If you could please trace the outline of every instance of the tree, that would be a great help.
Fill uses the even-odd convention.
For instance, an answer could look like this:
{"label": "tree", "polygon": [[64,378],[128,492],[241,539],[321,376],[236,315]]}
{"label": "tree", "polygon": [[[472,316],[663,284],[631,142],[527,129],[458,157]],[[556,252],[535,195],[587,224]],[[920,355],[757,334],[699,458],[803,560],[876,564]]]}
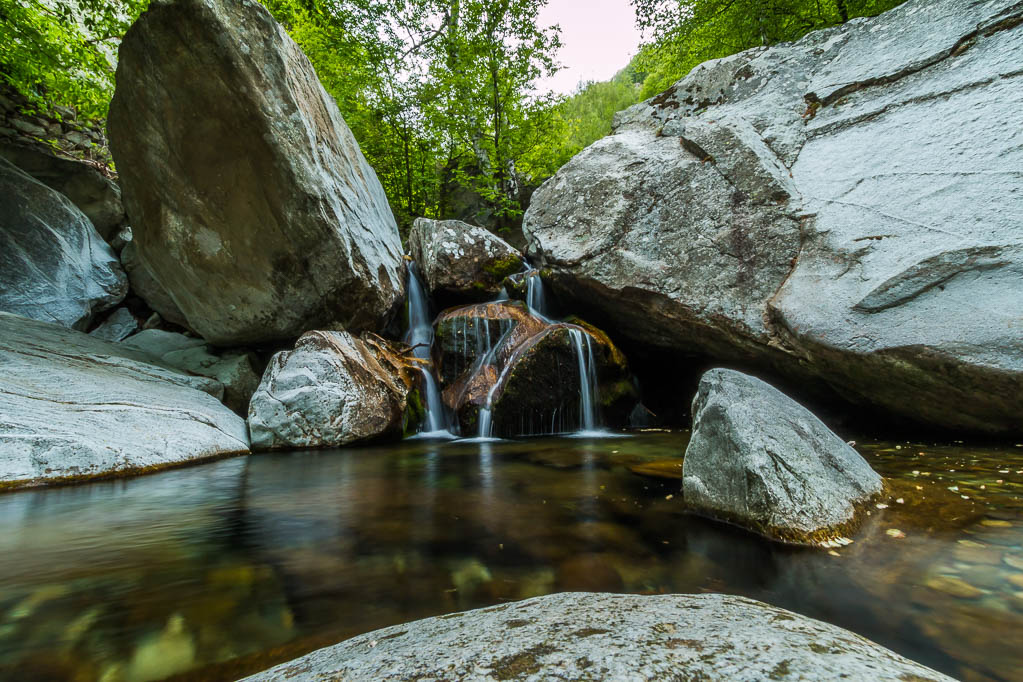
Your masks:
{"label": "tree", "polygon": [[76,108],[84,117],[99,118],[105,116],[113,88],[114,57],[120,38],[147,4],[149,0],[55,0],[45,3],[40,0],[0,0],[0,75],[7,84],[41,106],[57,104]]}
{"label": "tree", "polygon": [[653,40],[645,46],[638,59],[640,67],[649,71],[642,90],[642,97],[648,97],[665,89],[703,61],[726,56],[750,48],[795,40],[812,31],[845,22],[854,17],[875,15],[899,4],[903,0],[631,0],[636,12],[638,26],[653,35]]}

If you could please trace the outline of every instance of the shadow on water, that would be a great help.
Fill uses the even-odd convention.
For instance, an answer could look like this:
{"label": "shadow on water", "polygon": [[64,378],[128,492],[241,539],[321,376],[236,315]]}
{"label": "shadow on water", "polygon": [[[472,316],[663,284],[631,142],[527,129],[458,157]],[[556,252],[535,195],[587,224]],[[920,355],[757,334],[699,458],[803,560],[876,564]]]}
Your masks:
{"label": "shadow on water", "polygon": [[889,478],[893,498],[871,512],[853,545],[834,552],[781,547],[734,528],[684,513],[678,477],[687,434],[661,432],[625,438],[564,438],[484,442],[412,440],[385,447],[256,455],[130,480],[10,494],[0,497],[0,679],[231,679],[367,630],[427,616],[572,589],[659,593],[717,591],[743,594],[851,629],[904,655],[965,679],[1011,680],[1023,666],[1023,654],[1016,645],[1023,628],[1023,449],[876,443],[859,446],[872,465]]}

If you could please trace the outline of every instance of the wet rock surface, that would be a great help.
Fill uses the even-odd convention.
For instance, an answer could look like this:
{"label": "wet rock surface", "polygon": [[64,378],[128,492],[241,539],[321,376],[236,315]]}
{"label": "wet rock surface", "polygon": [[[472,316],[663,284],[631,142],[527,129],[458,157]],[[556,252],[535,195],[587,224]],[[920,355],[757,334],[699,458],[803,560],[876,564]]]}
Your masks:
{"label": "wet rock surface", "polygon": [[120,47],[116,89],[109,114],[110,145],[120,173],[125,207],[132,224],[137,259],[172,300],[191,328],[215,345],[226,346],[294,338],[313,328],[379,329],[391,318],[404,293],[400,240],[384,191],[305,55],[263,7],[253,1],[169,0],[153,3],[125,35]]}
{"label": "wet rock surface", "polygon": [[55,325],[0,312],[0,413],[0,488],[40,485],[62,479],[74,480],[115,474],[134,473],[214,456],[248,452],[248,437],[244,421],[219,402],[224,388],[213,379],[191,376],[162,365],[145,353]]}
{"label": "wet rock surface", "polygon": [[736,679],[827,680],[839,675],[853,680],[952,680],[944,675],[902,657],[846,630],[750,599],[720,594],[647,596],[565,593],[515,603],[423,620],[374,631],[321,650],[246,679],[255,681],[280,679],[315,680],[330,676],[381,679],[393,677],[444,680],[539,680],[554,677],[569,679]]}
{"label": "wet rock surface", "polygon": [[882,479],[852,447],[832,432],[808,410],[762,380],[731,370],[715,369],[704,374],[693,402],[693,433],[683,461],[683,491],[687,507],[739,524],[774,539],[801,544],[819,544],[836,539],[853,528],[856,510],[882,491]]}
{"label": "wet rock surface", "polygon": [[486,229],[455,220],[442,221],[419,218],[415,222],[409,235],[411,256],[419,265],[431,293],[441,304],[472,301],[486,301],[496,298],[506,277],[523,269],[525,262],[520,252],[509,244]]}
{"label": "wet rock surface", "polygon": [[378,438],[399,439],[409,427],[409,395],[418,377],[414,361],[397,345],[370,334],[358,337],[346,332],[314,331],[302,336],[296,343],[294,350],[277,353],[270,362],[248,407],[248,421],[253,449],[310,448],[337,446]]}
{"label": "wet rock surface", "polygon": [[115,254],[99,235],[87,217],[64,196],[33,178],[0,157],[0,311],[80,329],[87,327],[94,314],[112,307],[123,300],[128,290],[128,282]]}
{"label": "wet rock surface", "polygon": [[1023,217],[1019,191],[1023,154],[1012,132],[1023,126],[1023,97],[1018,66],[1023,60],[1023,9],[1009,0],[980,3],[944,0],[937,2],[911,1],[883,15],[811,34],[794,43],[753,50],[703,64],[669,90],[618,115],[614,133],[581,152],[536,192],[523,222],[530,256],[542,260],[557,294],[581,311],[593,310],[614,321],[616,330],[650,346],[759,365],[778,373],[831,386],[847,400],[941,426],[992,432],[1019,432],[1023,390],[1023,345],[1009,319],[1023,312],[1023,247],[1017,227]]}

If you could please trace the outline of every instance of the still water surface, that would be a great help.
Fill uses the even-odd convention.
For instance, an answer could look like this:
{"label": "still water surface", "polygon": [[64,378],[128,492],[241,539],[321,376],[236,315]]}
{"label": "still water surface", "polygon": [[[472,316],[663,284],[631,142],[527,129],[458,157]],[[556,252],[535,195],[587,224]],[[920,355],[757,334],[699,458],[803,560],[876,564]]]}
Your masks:
{"label": "still water surface", "polygon": [[1023,677],[1023,449],[861,442],[857,447],[890,482],[891,492],[871,513],[852,545],[837,551],[783,548],[734,528],[684,514],[678,480],[650,475],[677,475],[688,435],[678,431],[609,439],[559,438],[483,443],[406,441],[396,446],[247,456],[141,478],[0,495],[0,679],[139,681],[161,679],[228,680],[368,630],[416,618],[565,590],[610,590],[647,593],[721,591],[749,596],[845,627],[919,661],[966,680],[1011,680]]}

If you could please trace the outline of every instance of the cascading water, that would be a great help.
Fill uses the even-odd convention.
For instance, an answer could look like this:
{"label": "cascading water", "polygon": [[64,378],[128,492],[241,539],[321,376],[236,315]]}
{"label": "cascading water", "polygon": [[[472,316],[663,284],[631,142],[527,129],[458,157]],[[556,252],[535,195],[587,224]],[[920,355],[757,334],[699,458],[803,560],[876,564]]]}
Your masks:
{"label": "cascading water", "polygon": [[[577,327],[569,330],[576,354],[579,374],[580,392],[579,412],[580,416],[580,427],[583,432],[594,432],[597,427],[597,418],[596,407],[599,403],[598,394],[598,385],[596,377],[596,368],[590,335]],[[585,344],[585,353],[583,348]]]}
{"label": "cascading water", "polygon": [[[430,362],[434,335],[432,323],[429,314],[428,302],[414,262],[410,262],[408,268],[408,308],[409,328],[404,340],[413,348],[412,353],[416,358]],[[419,367],[424,380],[426,420],[427,432],[440,435],[448,432],[449,426],[446,412],[436,380],[428,364]]]}
{"label": "cascading water", "polygon": [[534,270],[527,275],[527,298],[526,303],[528,308],[538,317],[547,321],[547,314],[545,297],[542,279],[538,271]]}

